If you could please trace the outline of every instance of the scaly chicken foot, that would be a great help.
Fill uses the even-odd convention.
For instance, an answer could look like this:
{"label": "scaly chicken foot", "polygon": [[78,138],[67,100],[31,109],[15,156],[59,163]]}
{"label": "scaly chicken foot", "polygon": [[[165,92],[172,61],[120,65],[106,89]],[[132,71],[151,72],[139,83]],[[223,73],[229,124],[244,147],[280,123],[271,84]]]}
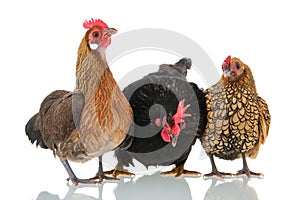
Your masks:
{"label": "scaly chicken foot", "polygon": [[218,177],[222,179],[225,179],[226,177],[230,177],[234,175],[230,173],[221,172],[219,171],[218,170],[215,163],[213,156],[214,155],[209,155],[212,167],[212,172],[208,174],[206,174],[202,177],[205,179],[210,178],[214,176]]}
{"label": "scaly chicken foot", "polygon": [[244,168],[240,170],[234,175],[236,176],[245,175],[249,178],[253,177],[251,176],[256,177],[263,178],[264,175],[261,173],[257,173],[253,172],[248,169],[244,169]]}
{"label": "scaly chicken foot", "polygon": [[204,175],[203,178],[206,179],[210,178],[215,176],[216,177],[220,177],[218,178],[225,179],[226,177],[230,177],[234,175],[230,173],[221,172],[217,170],[212,170],[212,172]]}
{"label": "scaly chicken foot", "polygon": [[95,177],[88,179],[91,180],[97,180],[97,179],[101,182],[103,182],[103,180],[111,180],[116,181],[120,180],[116,177],[112,177],[106,176],[106,175],[103,171],[102,156],[100,156],[99,159],[99,166],[98,171],[95,176]]}
{"label": "scaly chicken foot", "polygon": [[67,178],[67,181],[70,181],[71,180],[74,185],[77,186],[79,184],[94,184],[101,183],[99,184],[103,183],[101,181],[97,181],[88,179],[78,179],[77,177],[73,177],[71,178]]}
{"label": "scaly chicken foot", "polygon": [[133,173],[128,172],[124,170],[125,171],[114,169],[113,170],[107,171],[104,173],[107,175],[112,176],[112,178],[116,178],[120,176],[126,177],[130,177],[130,178],[135,176],[135,174]]}
{"label": "scaly chicken foot", "polygon": [[131,178],[135,176],[135,174],[127,171],[127,169],[126,171],[121,163],[118,163],[115,168],[115,169],[108,171],[104,172],[104,174],[110,176],[115,179],[120,176],[127,177]]}
{"label": "scaly chicken foot", "polygon": [[162,172],[161,175],[168,176],[176,175],[175,176],[175,177],[179,177],[183,175],[194,177],[198,177],[202,175],[201,174],[200,172],[185,170],[184,167],[184,165],[183,164],[179,164],[181,165],[176,166],[173,170],[165,172]]}
{"label": "scaly chicken foot", "polygon": [[103,174],[102,175],[98,175],[98,174],[97,172],[96,176],[89,179],[87,179],[92,181],[95,180],[99,180],[99,183],[101,183],[105,180],[108,180],[119,181],[119,179],[114,177],[110,177]]}
{"label": "scaly chicken foot", "polygon": [[67,181],[70,181],[71,180],[76,187],[79,183],[86,184],[94,184],[101,183],[100,181],[96,181],[88,179],[81,179],[77,178],[70,166],[67,160],[61,160],[61,161],[67,172],[69,176],[69,178],[67,178]]}
{"label": "scaly chicken foot", "polygon": [[250,170],[247,164],[246,160],[245,153],[242,153],[243,164],[243,168],[236,173],[235,176],[245,175],[249,178],[251,178],[251,176],[263,178],[261,177],[265,176],[261,173],[257,173],[250,171]]}

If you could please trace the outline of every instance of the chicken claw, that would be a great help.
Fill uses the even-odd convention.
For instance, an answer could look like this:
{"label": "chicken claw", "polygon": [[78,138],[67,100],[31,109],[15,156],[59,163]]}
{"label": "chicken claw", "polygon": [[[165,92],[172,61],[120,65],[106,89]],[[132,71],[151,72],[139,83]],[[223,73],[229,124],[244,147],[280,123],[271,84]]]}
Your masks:
{"label": "chicken claw", "polygon": [[131,173],[127,171],[123,170],[114,169],[106,172],[103,173],[106,175],[111,176],[116,179],[120,176],[127,177],[131,178],[135,176],[135,174],[133,173]]}
{"label": "chicken claw", "polygon": [[184,165],[182,164],[178,166],[173,169],[173,170],[165,172],[162,172],[161,175],[168,176],[176,175],[174,176],[177,177],[182,177],[180,176],[184,175],[192,177],[197,177],[201,176],[201,173],[199,172],[186,170],[184,169]]}
{"label": "chicken claw", "polygon": [[243,168],[236,173],[235,176],[244,175],[245,175],[249,178],[251,178],[251,176],[256,177],[262,178],[265,176],[261,173],[257,173],[250,171],[250,170],[247,164],[246,159],[245,153],[242,153],[243,164]]}
{"label": "chicken claw", "polygon": [[217,170],[215,171],[210,172],[212,173],[206,174],[202,177],[205,179],[208,179],[213,177],[217,177],[223,179],[225,179],[227,177],[231,177],[234,175],[230,173],[220,172]]}
{"label": "chicken claw", "polygon": [[94,177],[89,179],[87,179],[92,181],[95,180],[99,180],[99,183],[101,183],[105,180],[114,181],[119,181],[119,179],[115,177],[111,177],[104,175],[106,174],[98,175],[98,174]]}
{"label": "chicken claw", "polygon": [[238,171],[234,176],[246,175],[248,178],[255,177],[263,178],[265,176],[261,173],[257,173],[253,172],[248,169],[242,169]]}
{"label": "chicken claw", "polygon": [[71,178],[67,178],[67,181],[70,181],[71,180],[74,185],[77,186],[78,186],[79,182],[81,184],[97,184],[97,183],[101,184],[103,182],[99,180],[99,181],[88,179],[78,179],[77,177],[73,177]]}
{"label": "chicken claw", "polygon": [[219,178],[224,179],[227,177],[232,177],[233,175],[234,174],[222,172],[218,171],[218,170],[215,163],[213,156],[214,155],[209,155],[210,160],[211,162],[212,168],[212,172],[208,174],[206,174],[202,177],[205,179],[206,179],[210,178],[214,176]]}
{"label": "chicken claw", "polygon": [[103,175],[96,175],[95,177],[87,179],[79,179],[76,177],[71,178],[67,178],[67,181],[70,181],[71,180],[76,187],[79,184],[102,184],[104,180],[111,180],[115,181],[114,180],[118,181],[119,180],[118,178],[110,177]]}

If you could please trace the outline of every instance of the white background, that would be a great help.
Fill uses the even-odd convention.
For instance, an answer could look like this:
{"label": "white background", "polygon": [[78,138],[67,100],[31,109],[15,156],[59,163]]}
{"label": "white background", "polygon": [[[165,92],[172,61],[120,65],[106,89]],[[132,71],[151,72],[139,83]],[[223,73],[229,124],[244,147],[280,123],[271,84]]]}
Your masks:
{"label": "white background", "polygon": [[[69,190],[65,180],[67,174],[57,158],[55,159],[50,151],[37,149],[29,143],[24,131],[24,127],[29,118],[37,111],[42,100],[48,93],[56,89],[73,90],[75,81],[75,66],[78,46],[85,32],[81,25],[83,21],[92,17],[102,19],[110,26],[118,29],[119,33],[142,28],[162,28],[178,32],[195,41],[205,50],[218,68],[229,54],[238,57],[251,67],[259,94],[268,102],[272,117],[271,128],[265,145],[262,146],[257,159],[248,161],[251,170],[265,173],[265,179],[251,179],[247,186],[240,187],[240,179],[232,181],[218,182],[222,191],[220,195],[225,199],[228,193],[236,194],[232,188],[239,188],[246,199],[249,193],[256,195],[260,199],[294,199],[298,197],[299,173],[299,136],[298,124],[299,104],[299,48],[300,44],[299,17],[299,7],[296,1],[197,1],[114,1],[61,1],[13,0],[0,3],[0,24],[1,28],[0,47],[1,62],[0,79],[1,102],[0,106],[1,128],[1,169],[0,177],[1,199],[35,199],[45,192],[57,195],[54,199],[63,199]],[[153,182],[144,181],[140,187],[132,182],[133,188],[118,193],[118,187],[123,187],[121,183],[108,183],[103,186],[102,199],[130,199],[134,199],[130,191],[139,196],[144,195],[143,199],[179,198],[180,194],[188,193],[185,199],[204,199],[205,195],[212,195],[209,190],[211,180],[195,179],[187,178],[178,180],[153,176]],[[187,163],[187,168],[206,173],[210,172],[210,164],[208,159],[200,155],[200,146],[197,142]],[[96,159],[85,164],[73,165],[79,177],[90,177],[96,172],[97,166]],[[230,161],[216,160],[220,170],[234,172],[242,167],[242,160]],[[76,196],[91,196],[85,199],[98,198],[98,190],[95,186],[76,190]],[[165,56],[164,60],[159,60],[152,63],[174,63],[174,58]],[[118,67],[127,67],[114,65],[112,69],[116,77],[120,76]],[[142,57],[138,56],[131,61],[143,63]]]}

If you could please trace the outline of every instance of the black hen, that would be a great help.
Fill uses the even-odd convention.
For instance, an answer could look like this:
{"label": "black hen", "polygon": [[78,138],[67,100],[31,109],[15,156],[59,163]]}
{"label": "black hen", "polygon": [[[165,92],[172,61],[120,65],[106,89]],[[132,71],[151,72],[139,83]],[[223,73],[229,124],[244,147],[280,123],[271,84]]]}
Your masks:
{"label": "black hen", "polygon": [[206,110],[205,99],[203,91],[198,88],[196,84],[187,82],[186,80],[187,70],[191,68],[191,59],[184,58],[173,65],[164,64],[159,66],[159,70],[144,77],[126,87],[123,91],[131,106],[134,114],[134,125],[127,136],[126,140],[122,143],[115,153],[118,163],[114,170],[105,173],[115,176],[122,175],[126,176],[134,174],[124,171],[124,166],[133,165],[133,157],[145,166],[168,166],[174,164],[176,166],[172,171],[162,173],[165,175],[172,175],[179,176],[183,174],[197,176],[201,173],[184,170],[184,166],[192,147],[196,139],[204,130],[206,122]]}

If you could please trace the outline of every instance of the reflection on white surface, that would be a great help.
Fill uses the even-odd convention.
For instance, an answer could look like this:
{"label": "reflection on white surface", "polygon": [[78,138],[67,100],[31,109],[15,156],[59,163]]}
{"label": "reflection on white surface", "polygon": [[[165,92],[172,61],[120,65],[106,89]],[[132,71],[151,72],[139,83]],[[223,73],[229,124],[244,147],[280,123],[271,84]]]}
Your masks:
{"label": "reflection on white surface", "polygon": [[[188,184],[184,178],[176,179],[175,181],[174,177],[163,177],[158,173],[152,175],[146,175],[142,177],[135,181],[131,180],[131,181],[126,182],[122,179],[117,185],[113,192],[113,196],[118,200],[151,200],[155,199],[158,200],[162,199],[183,200],[192,200],[191,192]],[[97,186],[89,186],[81,185],[76,187],[72,185],[69,188],[63,200],[79,200],[77,199],[86,200],[102,200],[103,187],[107,185],[113,183],[104,183],[103,185]],[[61,200],[59,195],[51,193],[47,191],[41,191],[36,200]],[[98,187],[98,197],[90,196],[89,192],[79,193],[78,194],[77,189],[86,189],[89,187]]]}
{"label": "reflection on white surface", "polygon": [[[185,178],[174,179],[174,177],[163,177],[158,173],[151,175],[144,175],[136,180],[124,181],[129,179],[122,179],[117,184],[107,182],[102,185],[97,186],[95,185],[82,185],[75,187],[73,185],[66,187],[67,191],[63,198],[60,198],[58,194],[54,194],[47,191],[43,191],[38,194],[37,200],[100,200],[105,199],[128,200],[160,200],[164,199],[181,200],[192,200],[191,190]],[[249,186],[247,178],[222,181],[212,177],[212,182],[205,195],[203,200],[257,200],[258,198],[257,194],[254,188]],[[95,192],[97,192],[96,195],[92,195],[91,189]],[[113,189],[105,186],[114,186]]]}
{"label": "reflection on white surface", "polygon": [[249,186],[248,185],[248,179],[244,177],[243,176],[243,180],[235,179],[230,182],[226,182],[219,184],[217,184],[217,179],[213,178],[212,179],[212,183],[210,187],[207,191],[205,195],[204,200],[258,200],[258,198],[255,189]]}
{"label": "reflection on white surface", "polygon": [[[68,191],[63,199],[64,200],[85,200],[102,200],[102,190],[103,186],[102,185],[98,186],[76,186],[72,185],[70,186]],[[98,187],[99,193],[99,194],[98,198],[96,198],[87,194],[79,193],[75,193],[75,191],[79,188],[86,188],[88,187]],[[61,200],[57,194],[52,194],[46,191],[43,191],[38,195],[37,200]]]}
{"label": "reflection on white surface", "polygon": [[115,191],[115,195],[117,200],[158,200],[162,199],[183,200],[191,200],[192,198],[190,189],[188,184],[184,178],[174,179],[174,177],[163,177],[159,174],[161,173],[157,173],[152,175],[146,175],[140,178],[136,181],[132,181],[125,183],[119,183]]}

